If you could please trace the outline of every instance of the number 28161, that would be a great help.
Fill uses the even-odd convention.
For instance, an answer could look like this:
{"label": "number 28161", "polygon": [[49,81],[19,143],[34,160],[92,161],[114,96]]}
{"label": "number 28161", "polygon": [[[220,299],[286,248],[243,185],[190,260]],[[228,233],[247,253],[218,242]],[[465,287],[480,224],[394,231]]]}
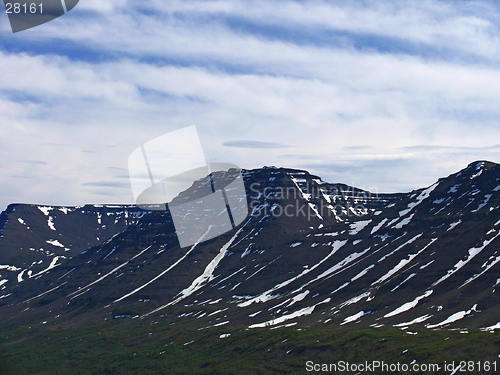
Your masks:
{"label": "number 28161", "polygon": [[27,14],[29,13],[33,14],[38,13],[43,13],[43,8],[42,3],[38,4],[32,3],[28,6],[28,4],[24,3],[25,4],[15,3],[6,3],[6,13],[10,14],[14,13],[15,14],[23,13]]}

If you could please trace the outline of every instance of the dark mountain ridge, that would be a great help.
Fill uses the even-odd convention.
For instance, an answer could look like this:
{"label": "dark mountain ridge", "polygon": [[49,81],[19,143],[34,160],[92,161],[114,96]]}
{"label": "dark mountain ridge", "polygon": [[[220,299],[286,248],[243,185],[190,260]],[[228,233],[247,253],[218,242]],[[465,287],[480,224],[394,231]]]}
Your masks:
{"label": "dark mountain ridge", "polygon": [[[24,322],[70,323],[135,318],[154,321],[182,318],[182,324],[200,329],[213,326],[255,327],[306,326],[329,324],[347,326],[397,327],[410,332],[416,329],[494,330],[498,326],[500,301],[496,289],[500,281],[500,165],[480,160],[424,189],[399,194],[375,194],[341,184],[330,184],[304,171],[272,167],[243,172],[250,215],[240,226],[216,238],[181,249],[168,211],[145,212],[128,206],[130,221],[112,220],[118,213],[107,206],[74,210],[76,223],[83,221],[76,216],[90,215],[93,224],[74,235],[75,226],[63,212],[54,215],[54,226],[62,231],[55,239],[43,208],[27,205],[10,206],[2,215],[0,255],[13,270],[0,270],[17,276],[28,269],[28,262],[22,262],[30,243],[46,244],[58,238],[71,250],[56,249],[72,255],[57,261],[53,267],[35,277],[5,282],[0,301],[0,311],[5,323]],[[99,211],[102,219],[108,218],[105,229],[97,234],[96,224]],[[28,225],[33,229],[28,241],[21,231]],[[23,211],[39,218],[32,222]]]}

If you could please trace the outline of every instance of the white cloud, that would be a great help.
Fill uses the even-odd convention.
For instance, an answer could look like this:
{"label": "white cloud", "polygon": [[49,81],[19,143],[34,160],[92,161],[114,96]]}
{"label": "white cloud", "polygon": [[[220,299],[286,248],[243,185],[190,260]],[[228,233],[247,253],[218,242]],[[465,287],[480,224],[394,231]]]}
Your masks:
{"label": "white cloud", "polygon": [[[500,7],[491,2],[400,1],[371,4],[352,1],[337,5],[322,1],[208,1],[82,2],[69,14],[29,32],[2,36],[20,47],[0,49],[0,69],[7,73],[0,81],[0,138],[1,207],[12,201],[58,204],[78,204],[94,202],[131,202],[131,196],[112,167],[126,169],[128,154],[142,143],[180,127],[197,125],[208,160],[233,162],[247,169],[267,165],[304,166],[334,182],[356,183],[362,187],[378,186],[382,191],[408,190],[430,184],[444,173],[452,173],[478,158],[500,162],[500,154],[494,146],[500,135],[498,124],[500,114],[499,23]],[[223,143],[235,140],[287,145],[286,159],[282,148],[268,148],[263,152],[250,148],[222,147]],[[430,152],[425,148],[404,149],[415,144],[453,147]],[[17,160],[43,160],[49,165],[21,163]],[[456,152],[456,147],[470,147],[467,153]],[[367,145],[362,151],[350,146]],[[36,186],[25,182],[35,179]]]}

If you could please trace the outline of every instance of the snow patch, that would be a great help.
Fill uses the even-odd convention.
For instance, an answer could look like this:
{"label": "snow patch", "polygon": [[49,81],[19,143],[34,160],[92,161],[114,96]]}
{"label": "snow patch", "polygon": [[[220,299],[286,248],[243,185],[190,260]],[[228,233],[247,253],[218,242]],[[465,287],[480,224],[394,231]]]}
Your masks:
{"label": "snow patch", "polygon": [[54,207],[47,207],[41,206],[37,206],[38,209],[43,213],[44,213],[45,216],[48,216],[50,211],[54,209]]}
{"label": "snow patch", "polygon": [[6,265],[0,265],[0,270],[5,269],[5,270],[13,272],[21,270],[21,268],[18,268],[14,266]]}
{"label": "snow patch", "polygon": [[311,291],[307,290],[304,292],[299,294],[292,298],[292,301],[286,306],[289,307],[296,303],[297,302],[302,301],[310,292]]}
{"label": "snow patch", "polygon": [[417,206],[430,196],[431,192],[439,185],[439,183],[435,183],[435,184],[424,190],[421,193],[416,199],[416,201],[408,204],[408,208],[399,212],[400,217],[404,216],[414,209]]}
{"label": "snow patch", "polygon": [[418,317],[409,322],[406,322],[393,325],[395,327],[402,327],[411,325],[421,323],[427,320],[433,316],[434,315],[428,314],[425,315],[420,317]]}
{"label": "snow patch", "polygon": [[477,248],[472,248],[468,250],[469,254],[467,258],[456,263],[452,269],[447,271],[447,274],[442,277],[431,285],[434,286],[440,283],[448,278],[459,270],[469,262],[487,246],[495,239],[500,235],[500,231],[498,234],[493,237],[489,240],[484,240],[483,245]]}
{"label": "snow patch", "polygon": [[475,304],[470,310],[466,311],[460,311],[451,315],[451,316],[446,319],[440,323],[436,324],[428,325],[425,326],[430,329],[440,327],[454,322],[464,318],[466,316],[470,314],[474,311],[475,312],[477,312],[477,304]]}
{"label": "snow patch", "polygon": [[413,308],[418,304],[420,300],[429,296],[433,293],[433,290],[428,290],[423,295],[416,297],[413,301],[409,302],[406,303],[401,306],[393,311],[385,315],[384,314],[384,318],[388,318],[399,314],[409,310]]}
{"label": "snow patch", "polygon": [[500,322],[499,322],[496,324],[488,327],[482,328],[479,329],[482,331],[494,331],[496,329],[500,329]]}
{"label": "snow patch", "polygon": [[66,247],[57,240],[47,240],[46,243],[53,245],[53,246],[65,248]]}
{"label": "snow patch", "polygon": [[371,233],[372,234],[376,233],[388,220],[387,218],[384,218],[379,224],[372,228]]}
{"label": "snow patch", "polygon": [[344,325],[355,321],[357,320],[368,313],[363,312],[365,311],[361,311],[351,316],[345,318],[343,323],[339,324],[341,325]]}
{"label": "snow patch", "polygon": [[486,196],[485,194],[485,200],[480,204],[479,205],[477,209],[470,211],[473,212],[477,212],[482,209],[482,208],[488,204],[488,202],[492,196],[491,194],[487,194]]}
{"label": "snow patch", "polygon": [[57,231],[56,230],[56,229],[53,222],[53,217],[51,216],[49,216],[47,224],[51,230]]}
{"label": "snow patch", "polygon": [[409,217],[404,219],[400,222],[391,228],[400,229],[404,226],[410,223],[415,213],[412,213]]}
{"label": "snow patch", "polygon": [[278,318],[274,319],[261,323],[251,325],[247,328],[261,328],[278,324],[285,322],[285,321],[312,314],[316,306],[326,303],[330,302],[332,299],[328,298],[310,307],[306,307],[295,312],[290,314],[284,315]]}
{"label": "snow patch", "polygon": [[453,229],[459,224],[463,221],[460,219],[459,221],[451,223],[448,229],[447,230],[447,231],[451,231]]}
{"label": "snow patch", "polygon": [[255,297],[251,297],[246,301],[238,304],[237,307],[245,307],[250,305],[255,302],[255,303],[264,302],[272,299],[278,297],[276,296],[270,295],[277,290],[288,285],[298,279],[302,277],[312,271],[318,267],[327,260],[334,254],[343,246],[347,243],[347,239],[342,241],[335,241],[332,245],[333,248],[331,252],[319,262],[310,268],[304,270],[298,275],[292,278],[278,284],[272,288],[266,291]]}
{"label": "snow patch", "polygon": [[437,240],[437,238],[433,238],[426,246],[416,253],[414,254],[408,254],[408,259],[403,259],[387,273],[376,281],[371,284],[372,286],[378,283],[381,283],[388,279],[397,272],[412,261],[412,260],[425,250],[433,243]]}
{"label": "snow patch", "polygon": [[349,232],[350,235],[355,235],[361,231],[364,228],[371,222],[372,222],[372,219],[369,220],[359,221],[350,224],[350,228],[351,228]]}

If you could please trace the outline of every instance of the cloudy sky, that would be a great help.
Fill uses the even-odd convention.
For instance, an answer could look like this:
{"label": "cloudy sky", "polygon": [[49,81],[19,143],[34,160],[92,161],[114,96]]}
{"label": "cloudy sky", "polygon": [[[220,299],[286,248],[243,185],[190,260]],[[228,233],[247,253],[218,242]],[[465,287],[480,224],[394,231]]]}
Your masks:
{"label": "cloudy sky", "polygon": [[272,165],[306,169],[330,182],[342,182],[376,192],[401,192],[426,186],[476,160],[500,161],[500,3],[493,1],[356,1],[228,0],[222,1],[82,0],[70,13],[44,25],[13,35],[3,10],[0,19],[0,210],[13,202],[65,205],[92,203],[134,203],[127,170],[128,155],[141,144],[176,129],[196,124],[207,160],[234,163],[245,169]]}

